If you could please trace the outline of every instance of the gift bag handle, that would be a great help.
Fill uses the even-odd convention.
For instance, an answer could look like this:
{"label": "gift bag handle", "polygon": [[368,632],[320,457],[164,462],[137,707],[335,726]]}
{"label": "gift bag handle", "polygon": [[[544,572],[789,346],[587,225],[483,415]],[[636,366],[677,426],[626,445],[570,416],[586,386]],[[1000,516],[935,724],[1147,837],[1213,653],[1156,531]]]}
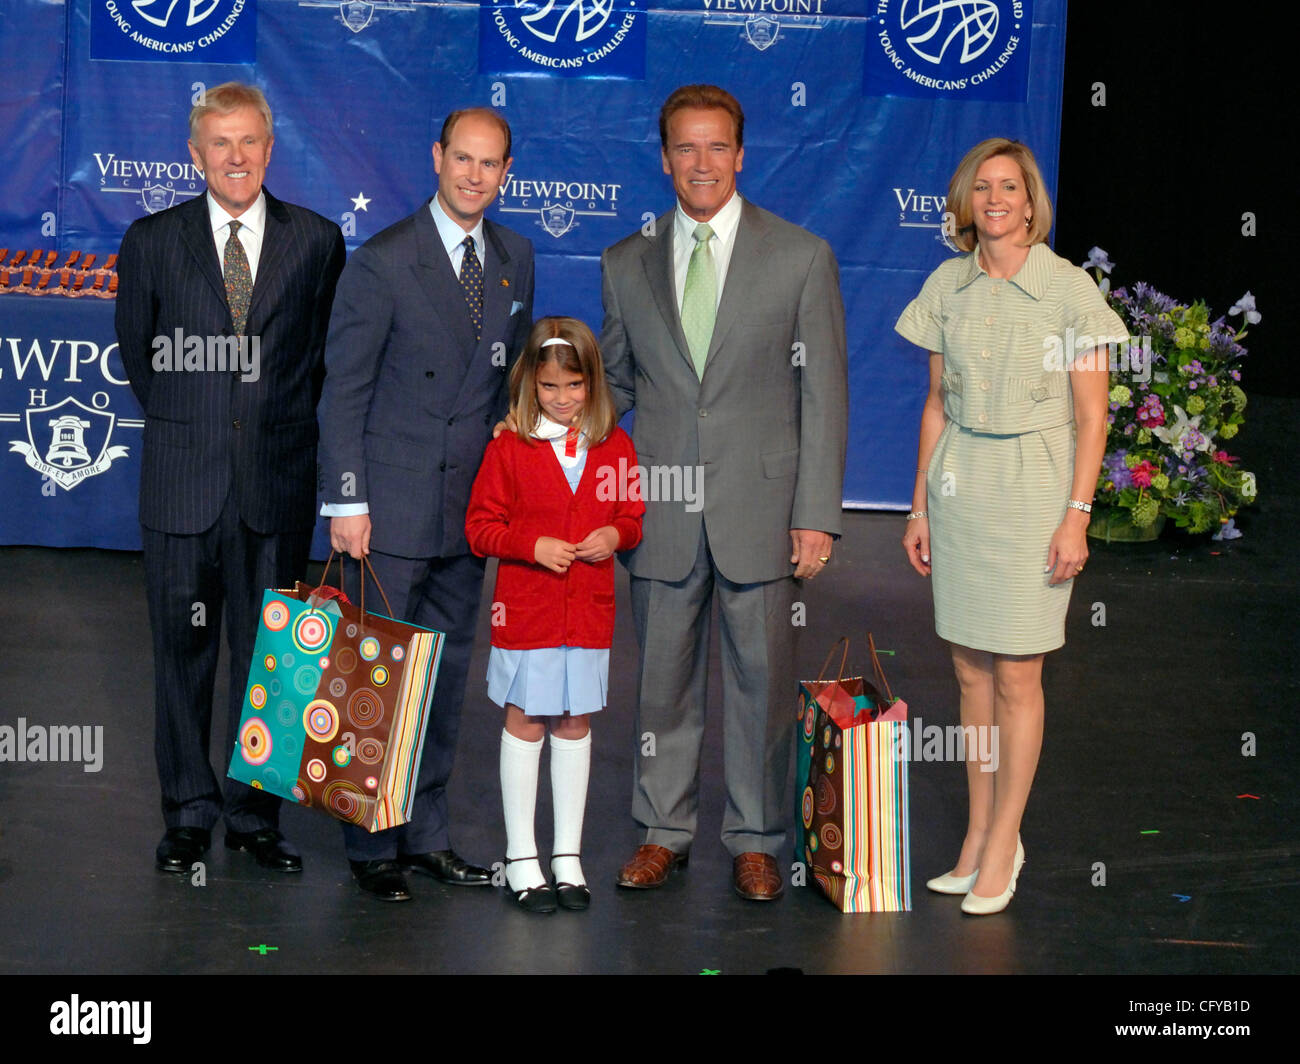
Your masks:
{"label": "gift bag handle", "polygon": [[[369,571],[371,577],[384,602],[389,617],[393,616],[392,608],[380,581],[368,557],[363,555],[361,562],[363,569]],[[312,592],[312,598],[320,598],[320,593],[326,586],[325,582],[329,569],[337,552],[332,548],[322,572],[321,582]],[[365,607],[365,575],[363,571],[361,581],[360,604],[360,627],[364,630],[366,612]],[[339,591],[346,602],[344,576],[345,570],[342,554],[339,554]]]}
{"label": "gift bag handle", "polygon": [[868,641],[872,662],[874,675],[879,680],[888,703],[892,705],[895,700],[884,673],[877,652],[872,634],[868,632]]}
{"label": "gift bag handle", "polygon": [[830,663],[836,649],[842,645],[843,649],[840,663],[835,682],[837,683],[842,680],[849,647],[848,637],[840,637],[829,651],[817,676],[816,682],[822,682],[826,670]]}

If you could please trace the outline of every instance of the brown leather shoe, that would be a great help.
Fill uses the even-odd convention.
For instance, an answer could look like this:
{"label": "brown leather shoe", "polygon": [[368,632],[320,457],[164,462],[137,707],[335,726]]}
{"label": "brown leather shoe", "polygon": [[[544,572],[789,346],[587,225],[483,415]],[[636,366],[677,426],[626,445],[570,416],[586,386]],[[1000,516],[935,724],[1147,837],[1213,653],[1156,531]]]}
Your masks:
{"label": "brown leather shoe", "polygon": [[662,886],[667,880],[672,869],[686,866],[688,859],[688,854],[678,854],[664,847],[651,844],[645,844],[640,846],[634,855],[620,870],[617,880],[618,887],[637,889],[650,889]]}
{"label": "brown leather shoe", "polygon": [[774,901],[782,896],[784,887],[776,859],[772,856],[756,852],[748,852],[735,857],[733,865],[734,889],[739,896],[748,900],[763,901]]}

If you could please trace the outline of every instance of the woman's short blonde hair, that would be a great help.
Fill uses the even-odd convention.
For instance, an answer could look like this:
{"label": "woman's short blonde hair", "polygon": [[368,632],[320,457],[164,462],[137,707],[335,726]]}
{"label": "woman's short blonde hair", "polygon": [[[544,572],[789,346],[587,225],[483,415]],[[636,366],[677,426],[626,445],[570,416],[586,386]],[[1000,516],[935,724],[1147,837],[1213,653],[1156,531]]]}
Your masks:
{"label": "woman's short blonde hair", "polygon": [[972,205],[974,183],[980,167],[991,158],[1004,155],[1016,162],[1022,172],[1029,201],[1033,212],[1026,233],[1026,246],[1045,242],[1052,226],[1052,205],[1044,182],[1033,154],[1027,146],[1017,141],[999,137],[984,140],[968,151],[951,178],[947,199],[947,210],[952,213],[955,222],[952,240],[962,251],[971,252],[977,241]]}
{"label": "woman's short blonde hair", "polygon": [[[582,322],[571,317],[549,316],[538,320],[533,327],[523,352],[512,368],[510,378],[511,408],[520,438],[529,442],[531,432],[539,425],[543,413],[538,402],[536,379],[540,366],[551,361],[563,371],[581,375],[585,384],[586,395],[579,426],[592,446],[604,441],[612,432],[617,422],[612,398],[607,385],[597,341],[591,330]],[[553,338],[564,342],[547,344]]]}

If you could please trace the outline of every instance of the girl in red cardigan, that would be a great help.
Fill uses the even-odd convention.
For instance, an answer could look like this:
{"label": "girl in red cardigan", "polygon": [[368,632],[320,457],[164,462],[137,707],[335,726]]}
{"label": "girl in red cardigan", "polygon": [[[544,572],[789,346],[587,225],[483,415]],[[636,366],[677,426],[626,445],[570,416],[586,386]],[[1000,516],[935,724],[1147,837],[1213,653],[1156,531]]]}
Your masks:
{"label": "girl in red cardigan", "polygon": [[[589,715],[604,708],[614,619],[614,552],[632,548],[640,541],[643,504],[632,440],[617,426],[595,336],[584,323],[564,316],[539,319],[510,376],[512,432],[504,431],[489,444],[473,488],[465,525],[469,544],[475,554],[500,558],[492,607],[492,644],[488,672],[488,697],[506,709],[500,763],[507,842],[506,879],[520,906],[532,912],[587,908],[590,898],[579,856],[590,763]],[[551,734],[551,775],[554,809],[553,890],[541,870],[533,831],[540,757],[548,722]]]}

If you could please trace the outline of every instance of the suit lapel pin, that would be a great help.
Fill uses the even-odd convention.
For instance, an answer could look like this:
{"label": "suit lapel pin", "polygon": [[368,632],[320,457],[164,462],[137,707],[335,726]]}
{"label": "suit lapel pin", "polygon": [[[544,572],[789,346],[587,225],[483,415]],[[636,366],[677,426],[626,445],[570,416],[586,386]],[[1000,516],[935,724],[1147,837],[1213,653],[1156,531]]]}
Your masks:
{"label": "suit lapel pin", "polygon": [[509,282],[508,278],[502,277],[500,283],[501,287],[509,287]]}

